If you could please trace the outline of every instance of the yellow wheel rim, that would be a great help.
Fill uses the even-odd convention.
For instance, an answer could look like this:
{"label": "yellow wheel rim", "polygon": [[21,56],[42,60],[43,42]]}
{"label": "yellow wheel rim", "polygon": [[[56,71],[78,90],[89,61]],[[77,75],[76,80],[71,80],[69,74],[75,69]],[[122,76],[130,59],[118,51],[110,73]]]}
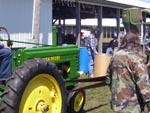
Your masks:
{"label": "yellow wheel rim", "polygon": [[20,106],[19,113],[61,113],[62,103],[62,97],[59,85],[53,76],[46,74],[41,74],[39,75],[38,75],[31,80],[26,87],[22,97]]}
{"label": "yellow wheel rim", "polygon": [[76,112],[80,111],[81,107],[82,108],[84,100],[84,96],[83,92],[79,92],[76,96],[74,102],[74,109]]}

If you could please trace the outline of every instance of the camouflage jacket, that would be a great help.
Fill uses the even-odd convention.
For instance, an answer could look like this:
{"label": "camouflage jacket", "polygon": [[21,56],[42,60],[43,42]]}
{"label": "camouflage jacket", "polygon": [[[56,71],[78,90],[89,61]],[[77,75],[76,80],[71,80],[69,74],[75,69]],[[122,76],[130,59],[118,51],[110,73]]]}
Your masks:
{"label": "camouflage jacket", "polygon": [[117,51],[113,56],[110,65],[110,75],[111,79],[110,83],[110,87],[112,94],[112,109],[115,111],[122,111],[118,113],[141,113],[141,109],[140,107],[141,101],[140,103],[139,96],[143,103],[144,102],[150,101],[150,84],[149,77],[147,73],[147,69],[146,66],[143,61],[143,58],[132,52],[128,52],[124,50],[119,50],[121,51]]}

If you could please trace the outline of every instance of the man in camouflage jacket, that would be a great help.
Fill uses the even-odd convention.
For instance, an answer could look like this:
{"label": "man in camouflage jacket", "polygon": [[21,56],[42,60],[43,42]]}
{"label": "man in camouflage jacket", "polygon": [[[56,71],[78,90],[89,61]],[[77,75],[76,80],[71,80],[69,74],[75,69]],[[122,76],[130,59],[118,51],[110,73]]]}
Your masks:
{"label": "man in camouflage jacket", "polygon": [[149,105],[150,99],[150,84],[149,77],[147,73],[147,69],[146,66],[143,61],[143,57],[140,44],[140,40],[138,36],[138,34],[132,32],[128,32],[125,37],[124,37],[120,46],[117,52],[115,53],[114,54],[111,60],[110,67],[110,87],[112,94],[112,102],[111,100],[112,109],[117,113],[141,113],[145,104],[147,105],[149,112],[150,110],[150,103]]}

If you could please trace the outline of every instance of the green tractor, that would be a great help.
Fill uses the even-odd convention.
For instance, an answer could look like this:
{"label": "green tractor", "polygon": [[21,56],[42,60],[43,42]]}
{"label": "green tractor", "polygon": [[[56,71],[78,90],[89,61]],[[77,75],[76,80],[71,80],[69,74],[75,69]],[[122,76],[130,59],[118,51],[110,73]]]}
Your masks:
{"label": "green tractor", "polygon": [[[80,74],[78,73],[79,63],[79,49],[76,45],[58,46],[43,45],[39,47],[29,48],[12,48],[13,56],[13,73],[11,77],[7,80],[0,80],[1,85],[0,86],[0,94],[1,98],[0,103],[0,112],[3,113],[60,113],[80,113],[83,109],[84,104],[85,100],[85,92],[83,89],[79,90],[73,90],[77,88],[78,82],[64,82],[67,80],[75,79],[79,78]],[[2,36],[1,39],[3,41],[7,41],[7,45],[12,45],[13,40],[11,40],[8,32],[6,28],[1,27],[0,31],[1,30],[5,31],[8,36],[8,40],[4,40]],[[19,43],[26,43],[33,44],[35,43],[23,42]],[[53,36],[56,36],[56,32],[54,32]]]}

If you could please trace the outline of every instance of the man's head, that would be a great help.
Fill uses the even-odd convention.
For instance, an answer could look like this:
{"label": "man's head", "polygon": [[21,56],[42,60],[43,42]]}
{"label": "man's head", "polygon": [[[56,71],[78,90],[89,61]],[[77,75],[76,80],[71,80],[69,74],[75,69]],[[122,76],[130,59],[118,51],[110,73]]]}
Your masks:
{"label": "man's head", "polygon": [[129,31],[124,37],[122,40],[120,47],[120,49],[124,49],[133,50],[141,49],[140,43],[140,39],[138,34],[131,31]]}
{"label": "man's head", "polygon": [[80,36],[82,40],[84,37],[84,32],[80,32]]}
{"label": "man's head", "polygon": [[97,32],[97,27],[92,27],[91,29],[91,33],[94,34],[98,33]]}
{"label": "man's head", "polygon": [[110,47],[113,49],[117,47],[118,47],[118,41],[116,40],[111,40],[110,43]]}

